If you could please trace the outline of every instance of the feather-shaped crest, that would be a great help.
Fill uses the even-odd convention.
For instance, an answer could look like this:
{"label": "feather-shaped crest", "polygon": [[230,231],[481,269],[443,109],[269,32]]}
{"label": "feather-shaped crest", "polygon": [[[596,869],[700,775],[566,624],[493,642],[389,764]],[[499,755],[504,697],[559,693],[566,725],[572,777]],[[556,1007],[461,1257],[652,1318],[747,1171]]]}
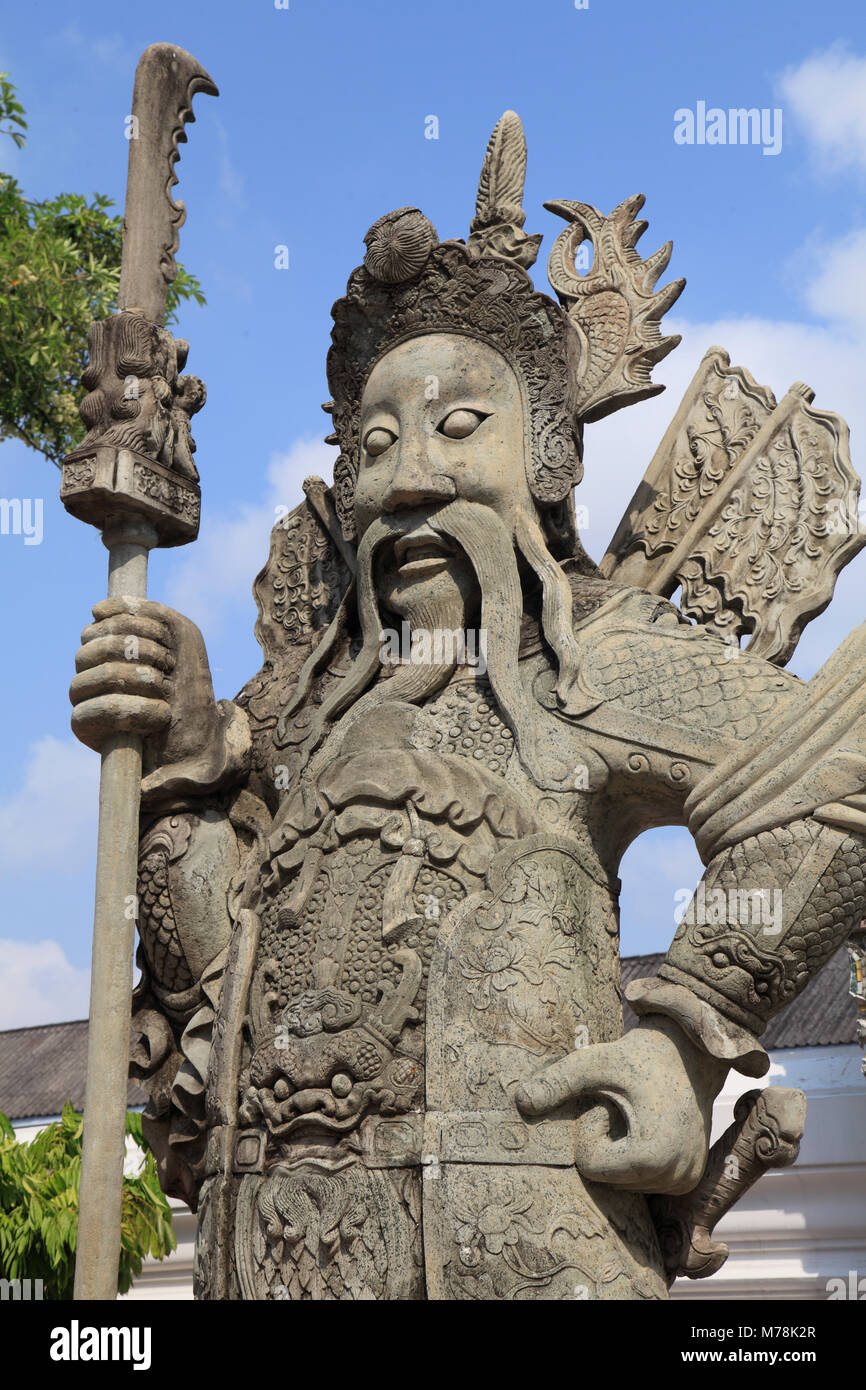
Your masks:
{"label": "feather-shaped crest", "polygon": [[[545,207],[573,224],[557,238],[548,261],[548,277],[580,338],[583,355],[577,413],[586,422],[600,419],[621,407],[658,394],[665,388],[650,381],[651,368],[681,341],[678,335],[662,337],[659,328],[661,318],[683,291],[685,279],[674,280],[656,293],[654,287],[670,258],[673,243],[668,242],[644,261],[633,248],[649,224],[634,219],[646,200],[640,193],[624,200],[607,218],[590,205],[568,200],[547,201]],[[580,246],[589,239],[593,247],[593,263],[586,274],[577,273],[576,258]]]}
{"label": "feather-shaped crest", "polygon": [[480,177],[476,203],[475,217],[472,227],[489,225],[491,221],[510,220],[521,226],[526,218],[522,207],[527,157],[526,141],[521,121],[515,112],[508,110],[501,117],[490,136]]}
{"label": "feather-shaped crest", "polygon": [[475,216],[470,227],[469,248],[478,255],[494,256],[514,262],[527,269],[535,262],[542,235],[527,236],[521,231],[526,217],[522,205],[527,157],[525,136],[519,116],[509,109],[498,121],[489,140],[479,180]]}

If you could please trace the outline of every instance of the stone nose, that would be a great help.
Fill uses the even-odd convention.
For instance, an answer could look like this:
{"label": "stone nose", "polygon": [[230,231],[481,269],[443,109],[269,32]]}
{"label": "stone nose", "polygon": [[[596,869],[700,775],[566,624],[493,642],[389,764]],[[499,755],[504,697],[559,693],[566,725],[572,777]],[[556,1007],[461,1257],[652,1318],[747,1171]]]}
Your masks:
{"label": "stone nose", "polygon": [[433,469],[426,449],[398,441],[394,468],[382,499],[382,508],[386,513],[427,503],[439,503],[456,497],[455,482],[446,474]]}

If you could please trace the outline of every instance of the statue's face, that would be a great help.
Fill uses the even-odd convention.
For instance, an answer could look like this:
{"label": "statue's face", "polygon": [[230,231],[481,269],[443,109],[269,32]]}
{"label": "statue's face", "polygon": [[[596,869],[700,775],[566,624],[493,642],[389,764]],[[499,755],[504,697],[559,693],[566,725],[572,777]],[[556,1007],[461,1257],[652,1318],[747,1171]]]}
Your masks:
{"label": "statue's face", "polygon": [[461,334],[425,334],[396,347],[376,365],[366,385],[361,404],[360,463],[355,495],[355,514],[359,538],[376,518],[387,513],[407,528],[393,546],[386,547],[375,576],[381,599],[396,613],[404,612],[404,596],[416,602],[420,591],[431,598],[456,584],[465,600],[475,581],[467,558],[454,543],[425,525],[425,518],[448,501],[459,498],[491,507],[508,526],[517,504],[536,515],[525,472],[523,407],[517,378],[505,358],[487,345]]}

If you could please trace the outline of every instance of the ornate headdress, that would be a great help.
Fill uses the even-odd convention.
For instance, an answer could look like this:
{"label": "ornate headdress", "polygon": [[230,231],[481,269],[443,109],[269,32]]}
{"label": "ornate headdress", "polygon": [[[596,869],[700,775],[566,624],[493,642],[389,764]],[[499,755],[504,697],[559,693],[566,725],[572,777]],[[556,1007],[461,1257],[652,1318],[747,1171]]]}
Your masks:
{"label": "ornate headdress", "polygon": [[[651,367],[676,346],[679,336],[661,337],[658,322],[685,286],[682,278],[654,293],[654,285],[671,257],[670,241],[644,262],[633,248],[648,224],[634,219],[645,199],[640,194],[626,200],[607,218],[587,204],[560,201],[544,204],[572,224],[556,239],[548,264],[549,278],[561,305],[535,290],[528,274],[542,238],[522,232],[526,145],[520,118],[508,110],[497,123],[487,147],[469,239],[439,243],[434,227],[417,208],[405,207],[381,217],[365,235],[366,259],[349,277],[346,295],[334,305],[332,341],[327,363],[334,431],[327,441],[341,446],[334,477],[335,503],[346,540],[355,539],[353,500],[359,460],[360,402],[367,377],[383,355],[403,341],[432,332],[461,333],[488,343],[512,364],[524,395],[527,474],[531,492],[543,511],[571,501],[572,491],[582,476],[582,425],[665,389],[650,382]],[[586,275],[578,274],[574,258],[585,240],[592,242],[593,262]]]}

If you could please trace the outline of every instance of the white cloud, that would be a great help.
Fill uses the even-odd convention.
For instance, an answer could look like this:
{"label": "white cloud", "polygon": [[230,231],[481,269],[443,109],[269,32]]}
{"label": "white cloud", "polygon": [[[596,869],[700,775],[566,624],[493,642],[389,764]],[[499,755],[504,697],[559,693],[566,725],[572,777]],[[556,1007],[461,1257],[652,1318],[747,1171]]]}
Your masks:
{"label": "white cloud", "polygon": [[866,229],[860,228],[837,240],[829,243],[818,237],[811,238],[788,264],[789,282],[801,284],[804,301],[815,315],[835,322],[862,340],[866,335]]}
{"label": "white cloud", "polygon": [[64,742],[49,734],[30,746],[22,788],[5,802],[0,802],[0,869],[8,871],[33,866],[40,872],[75,872],[92,857],[96,841],[97,794],[99,773],[99,759],[94,753],[72,739]]}
{"label": "white cloud", "polygon": [[821,166],[834,172],[848,168],[866,169],[866,58],[853,53],[840,41],[823,51],[814,53],[797,66],[787,69],[778,82],[779,92]]}
{"label": "white cloud", "polygon": [[85,48],[89,59],[95,58],[100,62],[126,74],[133,72],[139,55],[119,33],[98,35],[83,34],[78,20],[74,20],[55,36],[55,42],[59,42],[69,48],[80,50]]}
{"label": "white cloud", "polygon": [[0,938],[0,1027],[7,1029],[87,1018],[89,1003],[89,970],[72,966],[58,941],[48,940],[25,942]]}
{"label": "white cloud", "polygon": [[128,71],[135,58],[133,51],[119,34],[115,34],[93,41],[89,46],[91,50],[101,62],[113,66],[122,71]]}
{"label": "white cloud", "polygon": [[244,186],[244,177],[232,159],[228,133],[222,124],[218,122],[218,131],[220,143],[219,176],[219,186],[222,193],[230,200],[236,202],[242,199]]}
{"label": "white cloud", "polygon": [[243,503],[231,514],[205,518],[197,545],[180,564],[168,586],[167,602],[212,634],[223,627],[238,606],[250,610],[252,581],[267,559],[270,533],[279,515],[278,508],[293,509],[303,497],[301,482],[310,474],[320,474],[330,480],[336,452],[316,438],[301,438],[287,452],[273,455],[267,470],[267,492],[259,504]]}

